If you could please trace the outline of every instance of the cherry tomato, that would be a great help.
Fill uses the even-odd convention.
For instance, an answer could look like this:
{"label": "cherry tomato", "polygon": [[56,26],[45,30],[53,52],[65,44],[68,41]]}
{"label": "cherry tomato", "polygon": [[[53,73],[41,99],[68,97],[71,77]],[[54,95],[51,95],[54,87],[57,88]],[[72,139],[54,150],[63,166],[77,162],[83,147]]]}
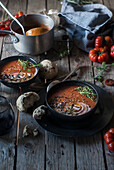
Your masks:
{"label": "cherry tomato", "polygon": [[105,42],[104,40],[104,46],[105,44],[107,48],[109,51],[109,47],[110,48],[112,44],[112,40],[110,36],[105,36],[104,38]]}
{"label": "cherry tomato", "polygon": [[0,21],[0,25],[1,24],[5,21]]}
{"label": "cherry tomato", "polygon": [[[111,128],[108,132],[114,135],[114,128]],[[113,135],[113,137],[114,137],[114,136]]]}
{"label": "cherry tomato", "polygon": [[[0,33],[0,35],[6,35],[6,33]],[[1,28],[1,30],[5,30],[5,28]]]}
{"label": "cherry tomato", "polygon": [[110,151],[114,151],[114,141],[108,144],[108,148]]}
{"label": "cherry tomato", "polygon": [[6,30],[10,30],[10,21],[8,24],[8,21],[6,25],[5,23],[5,28]]}
{"label": "cherry tomato", "polygon": [[94,62],[97,62],[98,60],[98,54],[97,56],[99,49],[97,48],[93,48],[95,49],[90,50],[89,55],[90,60]]}
{"label": "cherry tomato", "polygon": [[110,50],[110,55],[113,60],[114,58],[114,45],[113,45]]}
{"label": "cherry tomato", "polygon": [[113,142],[113,139],[108,137],[106,138],[105,139],[106,144],[111,144],[109,143]]}
{"label": "cherry tomato", "polygon": [[97,48],[103,47],[103,37],[102,36],[98,36],[95,40],[95,46],[96,48],[99,47]]}
{"label": "cherry tomato", "polygon": [[108,149],[112,151],[114,151],[114,128],[112,128],[107,132],[105,133],[104,138],[107,145],[108,143]]}
{"label": "cherry tomato", "polygon": [[104,138],[104,139],[107,138],[113,138],[113,136],[109,131],[105,133]]}
{"label": "cherry tomato", "polygon": [[22,11],[18,11],[18,14],[23,13]]}
{"label": "cherry tomato", "polygon": [[98,48],[103,47],[107,52],[109,50],[112,44],[112,40],[110,36],[104,36],[106,37],[100,36],[98,36],[95,40],[95,47],[100,47]]}
{"label": "cherry tomato", "polygon": [[112,142],[113,142],[113,138],[109,137],[105,138],[106,145],[107,144],[108,144]]}
{"label": "cherry tomato", "polygon": [[17,14],[16,13],[15,18],[18,18],[19,16],[19,14]]}
{"label": "cherry tomato", "polygon": [[18,13],[19,17],[23,15],[23,12],[22,11],[18,11]]}

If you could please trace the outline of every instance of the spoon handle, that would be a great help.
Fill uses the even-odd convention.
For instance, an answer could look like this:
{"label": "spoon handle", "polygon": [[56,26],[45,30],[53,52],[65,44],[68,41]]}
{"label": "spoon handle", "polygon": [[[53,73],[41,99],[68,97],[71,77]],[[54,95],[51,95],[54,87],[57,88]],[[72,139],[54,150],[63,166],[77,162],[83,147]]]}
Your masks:
{"label": "spoon handle", "polygon": [[62,80],[62,82],[68,79],[73,73],[79,69],[79,64],[77,64],[73,70]]}
{"label": "spoon handle", "polygon": [[2,3],[0,0],[0,7],[1,5],[3,9],[9,14],[12,19],[16,21],[21,28],[23,32],[24,36],[25,34],[24,27],[22,25],[16,18],[12,15]]}

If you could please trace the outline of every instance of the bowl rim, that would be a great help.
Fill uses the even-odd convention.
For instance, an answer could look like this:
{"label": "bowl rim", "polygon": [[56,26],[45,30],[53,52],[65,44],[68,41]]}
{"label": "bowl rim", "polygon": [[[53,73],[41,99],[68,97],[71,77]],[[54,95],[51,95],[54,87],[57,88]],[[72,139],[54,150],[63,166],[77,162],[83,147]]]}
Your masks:
{"label": "bowl rim", "polygon": [[[70,120],[73,119],[80,119],[86,117],[88,114],[88,116],[92,114],[90,113],[93,113],[96,109],[98,105],[99,99],[99,95],[96,89],[90,84],[88,84],[90,83],[85,81],[71,80],[66,80],[66,81],[58,83],[52,86],[46,94],[45,99],[47,107],[51,112],[51,114],[53,113],[61,118],[69,120],[70,118]],[[69,115],[66,115],[56,111],[50,107],[49,103],[48,102],[48,97],[50,92],[51,94],[51,91],[57,88],[59,88],[57,89],[61,88],[61,85],[66,84],[63,86],[71,86],[67,84],[70,83],[71,83],[72,86],[74,84],[72,83],[81,84],[87,86],[88,86],[93,89],[97,96],[97,100],[95,105],[92,109],[87,112],[83,114],[73,116]]]}
{"label": "bowl rim", "polygon": [[[37,66],[37,62],[32,58],[28,56],[20,56],[16,55],[14,56],[10,56],[1,60],[0,61],[0,67],[4,66],[5,64],[10,62],[13,61],[20,59],[22,59],[26,61],[27,61],[27,60],[33,64],[36,64]],[[1,82],[7,86],[19,86],[17,87],[25,85],[27,83],[32,82],[30,81],[34,80],[34,77],[35,79],[39,71],[39,67],[35,67],[36,69],[35,75],[30,79],[26,81],[22,82],[16,82],[18,83],[14,82],[9,82],[4,80],[0,78],[0,82]]]}

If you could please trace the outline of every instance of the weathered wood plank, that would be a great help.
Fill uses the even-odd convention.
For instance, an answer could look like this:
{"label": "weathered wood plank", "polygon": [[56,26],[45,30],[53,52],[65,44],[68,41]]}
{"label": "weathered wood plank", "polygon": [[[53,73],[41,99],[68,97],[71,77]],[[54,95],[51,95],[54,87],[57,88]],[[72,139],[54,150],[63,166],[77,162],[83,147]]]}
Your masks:
{"label": "weathered wood plank", "polygon": [[[4,18],[4,16],[5,12],[1,6],[0,7],[0,20],[1,22]],[[3,40],[3,36],[0,36],[0,54],[3,53],[2,52]],[[8,0],[2,0],[1,2],[6,6],[8,2]],[[0,56],[0,60],[1,58],[1,54]]]}
{"label": "weathered wood plank", "polygon": [[51,0],[47,0],[47,11],[51,9],[57,9],[59,12],[61,9],[61,1],[57,0],[55,1]]}
{"label": "weathered wood plank", "polygon": [[[46,169],[66,169],[66,170],[70,168],[73,169],[75,168],[74,151],[74,143],[73,139],[65,138],[58,137],[54,136],[47,132],[47,136],[46,151]],[[54,62],[58,64],[59,72],[58,76],[60,76],[64,74],[69,71],[68,68],[69,68],[68,63],[68,58],[69,57],[65,56],[59,60],[59,52],[58,54],[58,60],[54,61]],[[53,53],[51,58],[51,54],[48,58],[49,60],[50,58],[53,62]],[[56,48],[57,50],[58,45],[58,43],[56,43]],[[61,43],[61,50],[62,48],[62,43],[63,42],[58,42]],[[64,44],[63,45],[63,50],[64,48]],[[64,50],[60,51],[63,52]],[[58,52],[60,50],[59,48]],[[61,147],[64,146],[63,148]]]}
{"label": "weathered wood plank", "polygon": [[[108,169],[113,170],[114,166],[114,158],[112,153],[110,153],[105,142],[104,143],[104,149],[106,161],[106,167],[107,165]],[[106,1],[106,0],[104,1],[104,5],[108,7],[113,13],[114,16],[114,1],[108,0],[110,1]],[[106,86],[105,84],[104,90],[106,90],[112,97],[114,103],[114,87]],[[114,76],[114,67],[111,67],[111,68],[110,72],[107,72],[104,77],[104,80],[108,78],[112,78],[113,80]],[[113,128],[114,122],[114,115],[111,121],[105,129],[104,129],[103,134],[104,136],[104,133],[108,131],[112,126]],[[114,21],[114,17],[113,15],[113,19]]]}
{"label": "weathered wood plank", "polygon": [[[91,169],[95,170],[100,169],[105,169],[104,161],[103,157],[102,144],[102,138],[101,133],[97,133],[96,135],[92,135],[91,137],[84,137],[82,140],[82,137],[78,138],[76,138],[76,160],[77,168],[78,170]],[[74,47],[72,51],[72,55],[70,58],[70,63],[71,71],[76,63],[76,62],[79,63],[80,67],[80,74],[78,75],[78,81],[79,80],[83,80],[88,81],[92,83],[94,83],[90,76],[89,75],[89,71],[91,71],[92,73],[91,61],[89,60],[88,53],[86,53],[82,51],[75,46]],[[77,78],[73,77],[72,79],[73,79],[77,80]]]}
{"label": "weathered wood plank", "polygon": [[102,134],[98,133],[97,134],[90,137],[78,138],[76,141],[76,151],[77,165],[77,169],[80,170],[89,169],[96,170],[98,169],[105,170],[105,167],[103,157],[103,153],[101,141],[102,139],[101,140],[101,135]]}
{"label": "weathered wood plank", "polygon": [[[15,134],[16,136],[15,129],[15,124],[14,126],[9,133],[1,137],[0,138],[0,169],[6,169],[13,170],[14,165],[15,149],[15,144],[14,146],[15,140]],[[15,101],[15,97],[10,94],[15,92],[10,88],[7,88],[7,87],[1,84],[0,90],[0,94],[4,96],[9,98],[9,100],[13,105]],[[1,57],[2,59],[6,57],[7,56],[2,47],[3,47],[3,41],[4,39],[1,35],[0,40],[0,45]],[[5,13],[2,8],[1,18],[3,18],[1,19],[5,18]],[[8,2],[9,1],[4,0],[4,1],[1,2],[6,6]],[[15,108],[14,109],[16,112]],[[1,10],[1,6],[0,8]]]}
{"label": "weathered wood plank", "polygon": [[43,135],[41,131],[40,134],[38,136],[34,137],[33,135],[23,138],[22,135],[23,130],[25,125],[28,125],[30,128],[32,130],[39,127],[35,120],[33,120],[32,115],[25,113],[20,113],[20,129],[19,138],[19,142],[17,150],[17,170],[29,170],[34,169],[32,170],[40,169],[44,169],[44,160],[45,148],[44,137],[44,133]]}
{"label": "weathered wood plank", "polygon": [[[31,114],[24,113],[20,113],[20,124],[19,139],[19,143],[17,149],[17,162],[16,166],[17,170],[24,170],[28,169],[29,170],[44,169],[45,164],[44,166],[45,160],[44,162],[45,154],[45,140],[44,135],[42,132],[37,136],[39,137],[33,137],[32,135],[24,138],[22,136],[24,126],[27,125],[32,129],[36,128],[40,129],[38,125],[35,120],[34,121]],[[44,9],[45,1],[35,1],[29,0],[27,6],[27,13],[37,13],[42,9]],[[34,59],[39,62],[40,58],[40,56],[30,56]],[[24,93],[26,91],[28,91],[27,88],[26,89],[22,89],[22,93]]]}
{"label": "weathered wood plank", "polygon": [[[95,170],[100,169],[105,169],[105,167],[102,146],[102,137],[100,132],[96,134],[91,136],[91,137],[78,138],[76,140],[76,160],[77,168],[78,170],[91,169]],[[78,78],[79,80],[83,80],[90,81],[91,83],[95,83],[94,82],[91,78],[89,74],[89,71],[92,72],[91,61],[89,60],[88,53],[86,53],[82,51],[75,47],[74,46],[74,50],[72,52],[72,58],[70,58],[70,63],[71,69],[73,69],[73,65],[75,62],[75,61],[79,63],[81,66],[80,73]],[[75,78],[76,77],[72,78],[75,79]],[[100,2],[95,2],[98,3]],[[76,78],[77,80],[77,77]]]}
{"label": "weathered wood plank", "polygon": [[114,1],[110,0],[106,1],[107,0],[104,0],[104,5],[108,7],[112,12],[113,14],[113,22],[114,20]]}
{"label": "weathered wood plank", "polygon": [[[17,150],[17,162],[16,169],[20,170],[20,169],[24,170],[28,169],[33,170],[47,168],[45,169],[75,169],[75,162],[77,162],[77,170],[90,169],[94,170],[101,169],[105,170],[105,167],[112,170],[114,165],[113,160],[112,154],[108,150],[106,144],[102,145],[102,137],[101,133],[97,133],[97,134],[90,137],[77,138],[74,145],[74,140],[69,138],[57,137],[47,132],[46,160],[46,168],[45,166],[45,152],[44,133],[33,119],[31,115],[25,113],[21,113],[20,118],[20,125],[19,144]],[[10,133],[0,138],[0,169],[13,169],[15,153],[15,145],[14,145],[16,133],[16,126]],[[49,59],[57,63],[59,68],[59,75],[69,71],[68,57],[66,56],[60,59],[59,53],[64,51],[66,48],[66,42],[55,42],[53,48],[47,52],[47,55],[43,54],[36,57],[31,56],[38,62],[44,59]],[[13,14],[17,13],[18,10],[22,10],[26,13],[38,13],[46,8],[45,5],[45,1],[32,0],[28,0],[28,7],[25,0],[16,1],[9,0],[8,7]],[[71,71],[77,61],[78,62],[86,66],[90,65],[91,66],[91,62],[89,60],[88,55],[75,47],[71,50],[70,63]],[[9,98],[14,107],[16,113],[18,112],[15,106],[15,102],[19,94],[17,90],[12,89],[2,85],[2,90],[0,87],[0,93],[4,95]],[[22,132],[23,128],[27,123],[32,129],[37,126],[40,131],[40,135],[37,137],[30,136],[26,138],[22,138]],[[79,80],[83,80],[92,81],[87,71],[91,70],[91,67],[84,67],[82,66],[79,76]],[[47,4],[47,10],[52,9],[60,9],[60,1],[55,1],[49,0]],[[2,53],[2,58],[9,56],[9,51],[6,51],[5,47],[2,52],[2,44],[3,41],[1,36],[0,38],[0,49]],[[19,54],[12,49],[12,45],[7,45],[12,55]],[[113,126],[114,118],[109,125],[104,129],[103,134],[111,127]],[[113,2],[110,0],[108,2],[104,1],[104,4],[109,7],[110,3],[113,11]],[[113,88],[105,87],[106,90],[114,95],[114,91]],[[110,77],[113,78],[113,70],[106,75],[106,78]],[[102,3],[102,0],[95,0],[96,3]],[[104,157],[107,159],[104,165]],[[72,78],[77,80],[77,77]],[[8,1],[3,1],[4,3]],[[7,17],[7,14],[4,16]],[[23,92],[26,90],[22,90]],[[103,158],[104,152],[105,154]]]}
{"label": "weathered wood plank", "polygon": [[0,139],[0,169],[3,170],[7,170],[5,169],[9,170],[13,170],[14,163],[15,149],[14,142],[13,144],[11,140],[11,142],[8,140]]}
{"label": "weathered wood plank", "polygon": [[[104,140],[103,138],[104,147],[103,145],[103,149],[104,151],[105,165],[106,167],[111,170],[114,168],[114,159],[113,154],[110,153]],[[113,101],[114,103],[114,87],[106,86],[104,82],[103,80],[104,87],[102,88],[112,96]],[[114,1],[108,0],[109,1],[105,1],[107,0],[103,1],[103,4],[109,8],[113,13],[114,15]],[[114,76],[114,67],[111,67],[111,68],[110,72],[106,72],[103,77],[104,79],[104,80],[108,78],[112,78],[113,80]],[[113,128],[114,122],[114,115],[111,121],[108,125],[108,127],[107,125],[103,131],[103,137],[106,131],[107,132],[112,126]],[[98,82],[95,83],[100,86],[102,85]],[[99,63],[93,65],[100,66],[101,66],[101,64],[97,64]],[[97,74],[97,72],[98,71],[94,70],[95,74]],[[114,20],[114,17],[113,18]]]}
{"label": "weathered wood plank", "polygon": [[65,169],[66,170],[73,169],[71,170],[75,169],[75,163],[74,165],[75,159],[74,154],[75,156],[74,149],[74,143],[72,137],[71,139],[69,138],[57,137],[53,135],[49,134],[51,135],[48,134],[47,139],[46,153],[47,157],[46,158],[46,169],[48,170],[52,169],[56,170],[60,169],[61,170]]}
{"label": "weathered wood plank", "polygon": [[[74,150],[74,140],[69,138],[59,137],[52,135],[51,134],[47,132],[47,136],[46,151],[46,169],[56,169],[54,170],[60,169],[64,169],[66,170],[71,169],[75,169],[75,165]],[[63,53],[67,48],[67,44],[64,40],[64,42],[58,41],[58,43],[55,39],[54,48],[58,53],[56,57],[57,58],[54,57],[52,52],[52,55],[53,57],[48,57],[53,61],[55,59],[55,62],[58,64],[59,72],[58,76],[60,76],[64,73],[69,71],[68,57],[67,55],[61,58],[59,57],[60,53]],[[61,1],[53,1],[48,0],[47,3],[47,11],[50,9],[56,9],[60,10],[61,7],[60,2]],[[58,30],[58,38],[60,32]]]}
{"label": "weathered wood plank", "polygon": [[30,14],[34,14],[35,13],[36,14],[46,10],[45,5],[45,0],[40,1],[42,0],[37,0],[31,1],[33,0],[28,0],[27,13]]}

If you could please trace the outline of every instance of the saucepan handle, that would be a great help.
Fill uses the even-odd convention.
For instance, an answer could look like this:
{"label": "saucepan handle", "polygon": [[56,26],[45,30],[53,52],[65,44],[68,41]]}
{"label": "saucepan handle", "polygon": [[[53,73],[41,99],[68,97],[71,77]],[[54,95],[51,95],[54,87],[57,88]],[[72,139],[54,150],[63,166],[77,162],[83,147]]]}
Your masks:
{"label": "saucepan handle", "polygon": [[19,41],[19,40],[12,31],[6,30],[0,30],[0,33],[3,33],[10,34],[14,43],[20,42]]}

